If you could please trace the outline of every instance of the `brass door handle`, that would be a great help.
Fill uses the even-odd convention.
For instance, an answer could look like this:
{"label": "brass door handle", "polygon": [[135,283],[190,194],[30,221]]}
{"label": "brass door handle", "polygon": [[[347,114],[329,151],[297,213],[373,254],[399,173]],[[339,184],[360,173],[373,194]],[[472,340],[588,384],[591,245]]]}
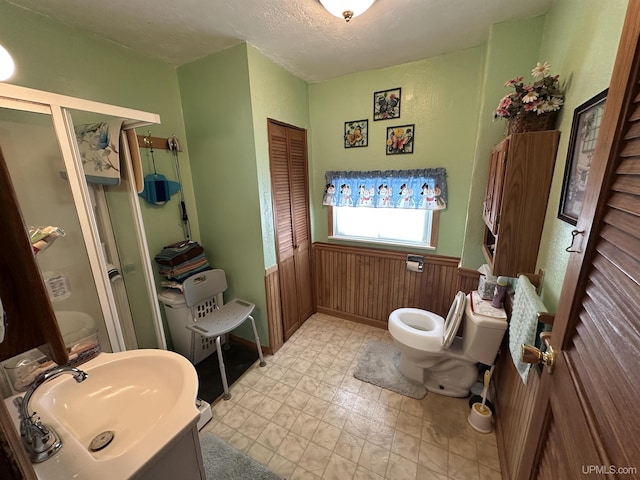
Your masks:
{"label": "brass door handle", "polygon": [[556,353],[550,343],[550,332],[541,332],[540,337],[546,345],[546,351],[543,352],[537,348],[526,344],[522,344],[521,349],[521,360],[526,363],[535,364],[540,364],[544,365],[548,373],[552,375],[554,366]]}

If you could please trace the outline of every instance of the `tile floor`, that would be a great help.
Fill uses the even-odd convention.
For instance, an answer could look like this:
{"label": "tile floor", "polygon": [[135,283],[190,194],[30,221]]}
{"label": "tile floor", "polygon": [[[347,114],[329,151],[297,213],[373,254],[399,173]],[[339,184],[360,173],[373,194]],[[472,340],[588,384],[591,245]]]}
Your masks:
{"label": "tile floor", "polygon": [[355,379],[353,373],[361,351],[370,339],[392,343],[388,331],[316,313],[295,333],[275,355],[266,357],[268,364],[264,369],[254,365],[231,387],[232,397],[229,401],[219,400],[212,405],[213,419],[203,430],[212,432],[287,479],[390,480],[501,480],[495,434],[480,434],[467,425],[468,399],[456,399],[429,393],[423,400],[416,400]]}

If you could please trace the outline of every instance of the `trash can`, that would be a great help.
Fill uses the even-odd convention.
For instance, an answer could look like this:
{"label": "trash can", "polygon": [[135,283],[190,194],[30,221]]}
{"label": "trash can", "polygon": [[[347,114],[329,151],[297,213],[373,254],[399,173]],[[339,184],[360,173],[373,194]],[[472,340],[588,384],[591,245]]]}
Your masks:
{"label": "trash can", "polygon": [[[157,295],[164,307],[169,328],[175,351],[180,354],[191,360],[191,331],[186,328],[187,323],[192,321],[191,309],[186,305],[185,299],[183,294],[173,290],[165,289]],[[216,351],[214,338],[208,339],[197,334],[195,344],[195,357],[192,363],[197,364]],[[226,338],[221,338],[223,344]]]}

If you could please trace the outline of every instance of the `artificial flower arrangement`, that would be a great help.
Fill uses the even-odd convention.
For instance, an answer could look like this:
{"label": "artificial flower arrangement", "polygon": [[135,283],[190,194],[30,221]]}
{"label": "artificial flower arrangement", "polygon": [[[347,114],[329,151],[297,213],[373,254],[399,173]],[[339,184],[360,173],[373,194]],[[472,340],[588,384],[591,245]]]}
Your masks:
{"label": "artificial flower arrangement", "polygon": [[560,90],[558,81],[559,75],[550,76],[550,65],[547,61],[542,64],[538,62],[536,66],[532,69],[531,74],[536,80],[531,84],[524,84],[522,75],[505,82],[505,87],[513,87],[515,91],[506,95],[501,99],[497,108],[494,113],[494,119],[503,118],[510,120],[522,113],[532,112],[539,115],[560,110],[563,103],[563,94]]}

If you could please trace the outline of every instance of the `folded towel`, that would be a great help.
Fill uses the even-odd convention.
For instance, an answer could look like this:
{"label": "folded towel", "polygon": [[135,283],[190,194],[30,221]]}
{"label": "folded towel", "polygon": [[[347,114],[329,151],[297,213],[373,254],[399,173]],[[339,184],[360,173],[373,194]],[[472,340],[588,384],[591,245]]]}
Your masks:
{"label": "folded towel", "polygon": [[108,121],[75,126],[76,137],[87,182],[108,185],[118,185],[120,181],[120,130],[123,122],[122,118]]}
{"label": "folded towel", "polygon": [[198,256],[204,254],[204,249],[197,242],[189,241],[184,241],[164,247],[162,251],[157,254],[154,258],[159,265],[171,266],[177,266]]}
{"label": "folded towel", "polygon": [[198,268],[207,263],[207,260],[203,253],[201,255],[175,266],[158,265],[158,270],[160,275],[164,275],[170,277],[174,277],[182,274],[191,269]]}
{"label": "folded towel", "polygon": [[535,289],[526,276],[521,275],[518,280],[515,293],[513,309],[509,327],[509,347],[514,364],[524,383],[526,384],[530,367],[530,365],[521,361],[521,348],[522,344],[535,345],[538,323],[537,316],[538,312],[547,312],[546,308],[538,296]]}
{"label": "folded towel", "polygon": [[197,268],[191,269],[183,273],[170,276],[166,278],[171,279],[182,282],[191,276],[206,270],[210,270],[211,266],[206,261],[203,265]]}

